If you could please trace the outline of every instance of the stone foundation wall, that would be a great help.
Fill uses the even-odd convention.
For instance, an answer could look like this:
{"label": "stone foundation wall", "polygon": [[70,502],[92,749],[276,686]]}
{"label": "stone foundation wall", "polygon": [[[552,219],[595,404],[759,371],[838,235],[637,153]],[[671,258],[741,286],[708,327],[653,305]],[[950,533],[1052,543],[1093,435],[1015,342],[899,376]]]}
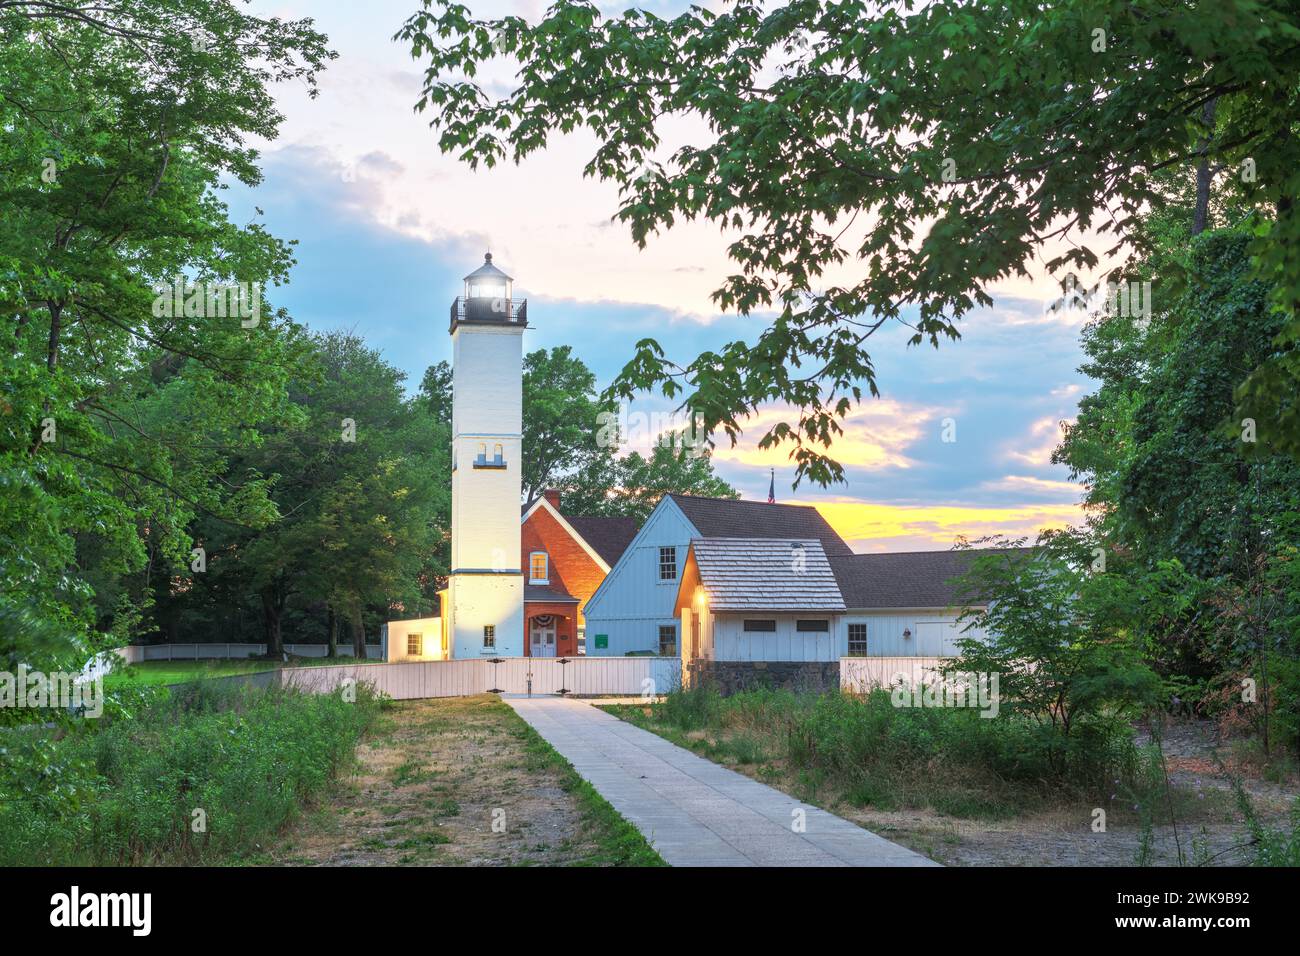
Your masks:
{"label": "stone foundation wall", "polygon": [[701,660],[688,662],[687,669],[691,684],[710,683],[726,696],[739,691],[762,687],[809,691],[839,690],[840,684],[840,662],[748,662]]}

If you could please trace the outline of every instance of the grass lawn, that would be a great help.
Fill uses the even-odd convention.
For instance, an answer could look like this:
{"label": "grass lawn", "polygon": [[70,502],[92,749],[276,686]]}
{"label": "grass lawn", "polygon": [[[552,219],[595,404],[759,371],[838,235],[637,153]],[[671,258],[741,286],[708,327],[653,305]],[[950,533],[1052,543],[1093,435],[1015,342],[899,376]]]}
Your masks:
{"label": "grass lawn", "polygon": [[342,779],[335,794],[264,853],[244,862],[274,865],[378,865],[663,866],[663,862],[639,833],[582,779],[569,764],[506,704],[493,695],[388,703],[359,748],[356,776]]}
{"label": "grass lawn", "polygon": [[[148,661],[119,667],[105,677],[105,689],[109,690],[174,684],[207,678],[223,677],[258,672],[286,666],[328,666],[354,663],[351,658],[298,658],[287,664],[269,660],[202,660]],[[366,663],[381,663],[375,660]]]}

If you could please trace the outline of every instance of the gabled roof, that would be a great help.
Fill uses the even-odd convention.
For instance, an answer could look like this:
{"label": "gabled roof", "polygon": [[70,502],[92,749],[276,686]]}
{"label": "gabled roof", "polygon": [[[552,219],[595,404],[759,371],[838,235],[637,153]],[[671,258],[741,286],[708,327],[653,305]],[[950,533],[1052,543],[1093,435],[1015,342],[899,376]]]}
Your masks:
{"label": "gabled roof", "polygon": [[[539,497],[530,505],[521,506],[521,524],[526,523],[533,514],[540,509],[547,511],[564,530],[568,534],[581,546],[607,576],[615,561],[606,557],[599,546],[590,540],[571,523],[573,520],[590,521],[594,519],[571,519],[561,514],[546,497]],[[600,538],[603,546],[618,550],[616,554],[621,555],[636,532],[635,526],[630,537],[618,548],[621,532],[602,527],[597,529],[593,524],[590,530]],[[612,519],[620,521],[625,519]],[[609,519],[597,519],[603,521]]]}
{"label": "gabled roof", "polygon": [[[820,541],[814,538],[795,540],[788,539],[727,537],[692,539],[687,563],[692,561],[707,595],[710,608],[716,611],[812,611],[837,612],[845,609],[831,566]],[[690,599],[690,595],[679,596],[679,602]]]}
{"label": "gabled roof", "polygon": [[947,608],[962,604],[962,594],[949,582],[966,572],[975,556],[990,553],[989,550],[968,549],[941,551],[859,554],[832,558],[831,564],[846,606],[851,609],[890,608]]}
{"label": "gabled roof", "polygon": [[852,555],[851,549],[829,525],[814,506],[771,504],[759,501],[699,497],[679,494],[669,494],[672,500],[695,527],[702,539],[731,538],[816,539],[825,555],[832,557]]}
{"label": "gabled roof", "polygon": [[605,561],[612,569],[636,535],[639,525],[636,519],[629,517],[582,517],[565,515],[565,519],[569,524]]}

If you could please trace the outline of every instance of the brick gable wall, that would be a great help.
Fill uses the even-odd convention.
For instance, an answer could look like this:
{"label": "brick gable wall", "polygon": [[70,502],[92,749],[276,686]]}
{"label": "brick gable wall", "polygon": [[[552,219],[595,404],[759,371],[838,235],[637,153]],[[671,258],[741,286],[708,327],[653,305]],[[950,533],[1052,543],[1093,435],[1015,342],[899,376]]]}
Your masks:
{"label": "brick gable wall", "polygon": [[537,508],[521,527],[521,566],[528,575],[530,554],[535,551],[545,551],[549,556],[549,573],[551,586],[560,588],[579,600],[579,624],[585,623],[581,611],[604,579],[605,573],[584,549],[545,508]]}

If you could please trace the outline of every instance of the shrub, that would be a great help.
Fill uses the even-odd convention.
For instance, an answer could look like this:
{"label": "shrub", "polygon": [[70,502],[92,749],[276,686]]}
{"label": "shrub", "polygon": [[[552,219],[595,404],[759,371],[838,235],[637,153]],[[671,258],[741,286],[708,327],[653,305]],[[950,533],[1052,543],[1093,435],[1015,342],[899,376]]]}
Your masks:
{"label": "shrub", "polygon": [[[311,695],[289,690],[235,690],[196,685],[144,695],[96,723],[88,722],[60,741],[33,732],[10,732],[10,753],[0,780],[0,865],[128,864],[216,860],[244,853],[291,821],[312,798],[320,794],[352,758],[356,742],[378,709],[373,696],[359,688],[355,705],[335,695]],[[196,809],[205,815],[203,831],[192,830]]]}

